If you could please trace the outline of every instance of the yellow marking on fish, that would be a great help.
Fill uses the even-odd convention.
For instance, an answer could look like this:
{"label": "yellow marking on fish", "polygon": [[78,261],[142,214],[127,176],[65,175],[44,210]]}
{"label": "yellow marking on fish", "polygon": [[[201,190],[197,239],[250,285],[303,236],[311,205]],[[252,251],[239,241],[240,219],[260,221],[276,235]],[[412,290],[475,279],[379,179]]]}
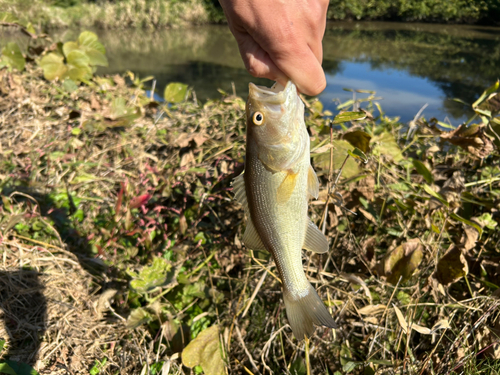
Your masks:
{"label": "yellow marking on fish", "polygon": [[285,178],[278,188],[277,191],[277,203],[282,204],[287,203],[290,198],[295,188],[298,175],[298,173],[292,173],[294,172],[289,170]]}

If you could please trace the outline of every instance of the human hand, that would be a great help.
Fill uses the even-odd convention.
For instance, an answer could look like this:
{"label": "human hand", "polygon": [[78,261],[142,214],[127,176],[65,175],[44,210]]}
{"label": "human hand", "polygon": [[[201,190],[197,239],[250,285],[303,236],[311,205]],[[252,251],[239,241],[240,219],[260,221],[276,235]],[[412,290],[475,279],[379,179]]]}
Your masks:
{"label": "human hand", "polygon": [[326,86],[326,79],[321,64],[323,55],[322,48],[322,39],[325,31],[328,0],[220,0],[231,30],[237,41],[241,55],[247,69],[253,76],[266,78],[277,81],[284,86],[290,78],[301,92],[308,95],[316,95],[323,91]]}

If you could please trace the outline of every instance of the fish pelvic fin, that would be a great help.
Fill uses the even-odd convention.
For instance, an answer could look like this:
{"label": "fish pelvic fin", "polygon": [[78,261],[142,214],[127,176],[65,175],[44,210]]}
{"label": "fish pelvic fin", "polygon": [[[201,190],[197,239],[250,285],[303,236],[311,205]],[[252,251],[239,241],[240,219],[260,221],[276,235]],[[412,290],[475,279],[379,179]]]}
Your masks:
{"label": "fish pelvic fin", "polygon": [[285,289],[284,292],[284,298],[288,320],[294,335],[300,342],[305,336],[310,337],[314,331],[314,324],[320,326],[325,326],[331,328],[338,328],[337,325],[324,304],[311,284],[309,282],[307,291],[300,296],[293,296],[290,292]]}

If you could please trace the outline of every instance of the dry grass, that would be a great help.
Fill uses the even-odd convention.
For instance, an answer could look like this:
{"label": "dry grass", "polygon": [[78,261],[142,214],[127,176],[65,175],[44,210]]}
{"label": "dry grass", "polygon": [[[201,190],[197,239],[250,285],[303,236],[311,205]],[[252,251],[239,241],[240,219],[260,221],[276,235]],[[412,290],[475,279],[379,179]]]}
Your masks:
{"label": "dry grass", "polygon": [[[141,86],[129,86],[123,77],[99,78],[71,93],[60,83],[43,81],[41,72],[30,66],[23,75],[0,70],[0,186],[3,202],[0,208],[0,246],[2,257],[0,285],[1,335],[8,342],[2,356],[30,363],[41,373],[88,373],[97,360],[103,364],[99,371],[104,374],[159,373],[162,367],[176,373],[190,373],[178,356],[185,344],[202,330],[216,322],[221,328],[221,340],[229,373],[305,373],[305,345],[295,340],[286,324],[280,289],[269,255],[249,252],[241,245],[242,211],[232,199],[229,182],[244,169],[244,102],[233,94],[200,106],[193,98],[175,107],[149,101]],[[498,358],[500,325],[497,292],[500,281],[498,247],[500,239],[497,226],[490,230],[483,222],[484,234],[478,242],[468,240],[475,230],[450,216],[454,211],[472,218],[491,213],[492,225],[498,222],[498,156],[491,156],[482,162],[457,148],[441,145],[424,125],[419,126],[414,141],[405,142],[400,123],[382,116],[360,123],[378,141],[372,144],[372,155],[366,166],[350,161],[339,186],[347,208],[358,213],[354,216],[330,202],[325,229],[332,243],[329,255],[304,253],[306,272],[341,327],[338,331],[319,328],[307,347],[312,373],[416,374],[493,373],[487,358]],[[391,274],[380,265],[395,248],[420,238],[422,257],[409,277],[390,283]],[[447,286],[432,276],[445,251],[453,244],[458,246],[470,272]],[[166,276],[164,282],[145,291],[134,290],[129,283],[157,257],[164,259],[175,276]],[[308,118],[313,148],[329,141],[329,126],[318,104],[311,103]],[[325,208],[329,149],[313,158],[323,182],[320,200],[311,204],[311,218],[318,223]],[[425,178],[415,171],[409,157],[424,161],[434,177],[433,189],[445,196],[451,209],[424,191]],[[462,171],[466,185],[455,191],[450,186],[455,171]],[[143,322],[131,322],[130,313],[143,314]],[[410,320],[419,326],[408,327]]]}

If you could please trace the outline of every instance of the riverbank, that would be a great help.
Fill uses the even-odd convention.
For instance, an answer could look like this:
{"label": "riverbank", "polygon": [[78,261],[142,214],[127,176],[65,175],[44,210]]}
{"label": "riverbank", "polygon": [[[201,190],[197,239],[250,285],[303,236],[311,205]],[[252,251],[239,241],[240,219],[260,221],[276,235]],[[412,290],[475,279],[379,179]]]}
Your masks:
{"label": "riverbank", "polygon": [[[0,3],[4,12],[12,13],[22,20],[28,20],[44,29],[73,27],[117,29],[131,28],[154,29],[213,23],[225,23],[225,18],[219,3],[213,0],[184,0],[180,1],[164,0],[132,0],[87,2],[82,0],[58,0],[50,2],[45,0],[2,0]],[[500,4],[492,0],[445,2],[437,0],[386,1],[368,2],[361,0],[348,1],[344,0],[331,0],[328,15],[328,20],[383,20],[413,22],[456,23],[491,25],[500,25]]]}
{"label": "riverbank", "polygon": [[[0,75],[0,238],[2,292],[0,296],[0,365],[27,363],[41,373],[54,373],[58,367],[76,374],[188,373],[187,365],[201,364],[205,374],[214,374],[200,355],[189,358],[187,342],[198,343],[199,353],[210,349],[210,358],[216,358],[221,347],[218,369],[227,367],[229,373],[280,373],[285,367],[293,374],[320,373],[385,374],[406,372],[444,374],[452,370],[468,375],[485,375],[500,370],[499,319],[500,167],[500,107],[498,83],[472,106],[478,115],[466,130],[420,118],[410,128],[384,113],[374,92],[362,91],[367,97],[342,103],[343,110],[356,111],[363,102],[367,111],[331,130],[330,119],[339,113],[328,113],[320,101],[306,99],[306,121],[311,137],[312,163],[320,179],[319,199],[310,203],[310,217],[326,234],[332,247],[327,254],[304,253],[304,269],[338,324],[339,330],[318,328],[307,346],[294,339],[288,326],[275,265],[267,252],[252,252],[243,245],[244,211],[233,198],[231,181],[243,171],[245,151],[245,105],[241,97],[225,93],[203,104],[184,85],[172,85],[163,95],[169,103],[155,101],[145,88],[146,80],[133,75],[95,76],[92,67],[105,63],[103,46],[87,31],[58,51],[46,51],[27,60],[10,44]],[[333,194],[329,176],[337,174],[342,162],[346,162]],[[73,64],[76,50],[80,64]]]}

